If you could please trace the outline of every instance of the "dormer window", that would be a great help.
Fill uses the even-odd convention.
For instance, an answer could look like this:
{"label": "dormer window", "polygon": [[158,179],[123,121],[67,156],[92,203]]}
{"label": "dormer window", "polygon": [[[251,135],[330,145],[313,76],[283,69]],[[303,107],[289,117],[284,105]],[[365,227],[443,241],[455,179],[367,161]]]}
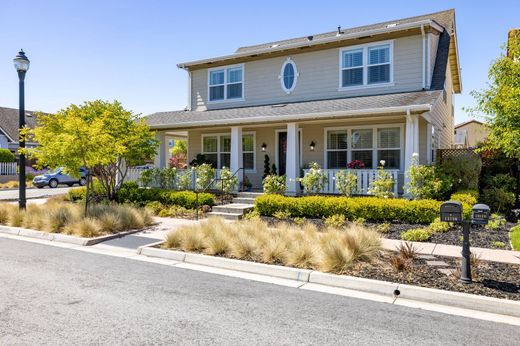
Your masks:
{"label": "dormer window", "polygon": [[281,85],[283,90],[289,95],[295,88],[297,79],[299,75],[297,71],[296,64],[292,59],[289,58],[283,63],[279,77],[281,81]]}
{"label": "dormer window", "polygon": [[350,88],[358,88],[362,87],[391,85],[393,82],[393,41],[388,41],[383,43],[379,42],[377,43],[345,48],[340,50],[340,90]]}
{"label": "dormer window", "polygon": [[243,65],[236,66],[221,68],[217,68],[209,70],[208,82],[209,92],[209,101],[213,102],[231,100],[243,100]]}

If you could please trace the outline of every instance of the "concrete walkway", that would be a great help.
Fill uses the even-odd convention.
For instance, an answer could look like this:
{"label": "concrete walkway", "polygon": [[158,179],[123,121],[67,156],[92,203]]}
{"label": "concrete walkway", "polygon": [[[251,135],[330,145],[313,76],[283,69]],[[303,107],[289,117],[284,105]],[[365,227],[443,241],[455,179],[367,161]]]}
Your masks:
{"label": "concrete walkway", "polygon": [[[520,252],[514,251],[492,249],[473,247],[471,247],[471,252],[480,257],[480,259],[485,260],[505,263],[520,264]],[[418,253],[422,254],[453,257],[461,257],[462,246],[458,246],[432,243],[420,242],[412,242],[416,248]],[[383,248],[389,250],[395,250],[402,244],[406,241],[391,239],[382,238],[382,244]]]}

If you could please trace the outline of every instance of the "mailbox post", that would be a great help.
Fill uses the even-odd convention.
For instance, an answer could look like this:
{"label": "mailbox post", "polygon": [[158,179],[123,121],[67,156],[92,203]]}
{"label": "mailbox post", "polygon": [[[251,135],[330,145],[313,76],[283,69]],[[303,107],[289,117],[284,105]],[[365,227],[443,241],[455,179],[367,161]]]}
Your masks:
{"label": "mailbox post", "polygon": [[463,227],[462,261],[461,262],[461,272],[460,281],[463,283],[468,284],[472,282],[471,273],[470,245],[469,234],[471,225],[484,225],[488,223],[490,212],[490,208],[484,204],[477,204],[472,207],[472,215],[471,220],[464,220],[462,204],[457,201],[449,201],[442,204],[440,208],[440,215],[441,221],[446,222],[461,223]]}

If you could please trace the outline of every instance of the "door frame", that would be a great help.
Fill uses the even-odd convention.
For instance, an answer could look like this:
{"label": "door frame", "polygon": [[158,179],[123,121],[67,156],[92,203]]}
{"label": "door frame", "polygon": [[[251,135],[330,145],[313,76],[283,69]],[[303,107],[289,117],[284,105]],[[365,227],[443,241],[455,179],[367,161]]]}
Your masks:
{"label": "door frame", "polygon": [[[279,133],[282,132],[287,132],[287,129],[275,129],[275,164],[278,171],[279,167]],[[299,165],[300,169],[303,161],[302,158],[302,148],[303,136],[302,129],[300,128],[298,129],[299,137]]]}

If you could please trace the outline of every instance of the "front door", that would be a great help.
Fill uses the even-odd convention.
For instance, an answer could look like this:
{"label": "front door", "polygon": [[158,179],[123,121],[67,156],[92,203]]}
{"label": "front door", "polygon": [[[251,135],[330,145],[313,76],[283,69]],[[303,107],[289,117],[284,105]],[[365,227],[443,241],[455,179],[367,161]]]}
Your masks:
{"label": "front door", "polygon": [[285,175],[286,171],[286,164],[287,142],[287,132],[278,132],[278,164],[277,171],[278,175]]}
{"label": "front door", "polygon": [[[276,151],[277,149],[277,175],[286,175],[286,167],[287,145],[287,131],[278,131],[277,134],[277,146]],[[301,165],[300,159],[301,157],[301,133],[302,132],[298,131],[298,143],[300,154],[298,158],[299,165]]]}

